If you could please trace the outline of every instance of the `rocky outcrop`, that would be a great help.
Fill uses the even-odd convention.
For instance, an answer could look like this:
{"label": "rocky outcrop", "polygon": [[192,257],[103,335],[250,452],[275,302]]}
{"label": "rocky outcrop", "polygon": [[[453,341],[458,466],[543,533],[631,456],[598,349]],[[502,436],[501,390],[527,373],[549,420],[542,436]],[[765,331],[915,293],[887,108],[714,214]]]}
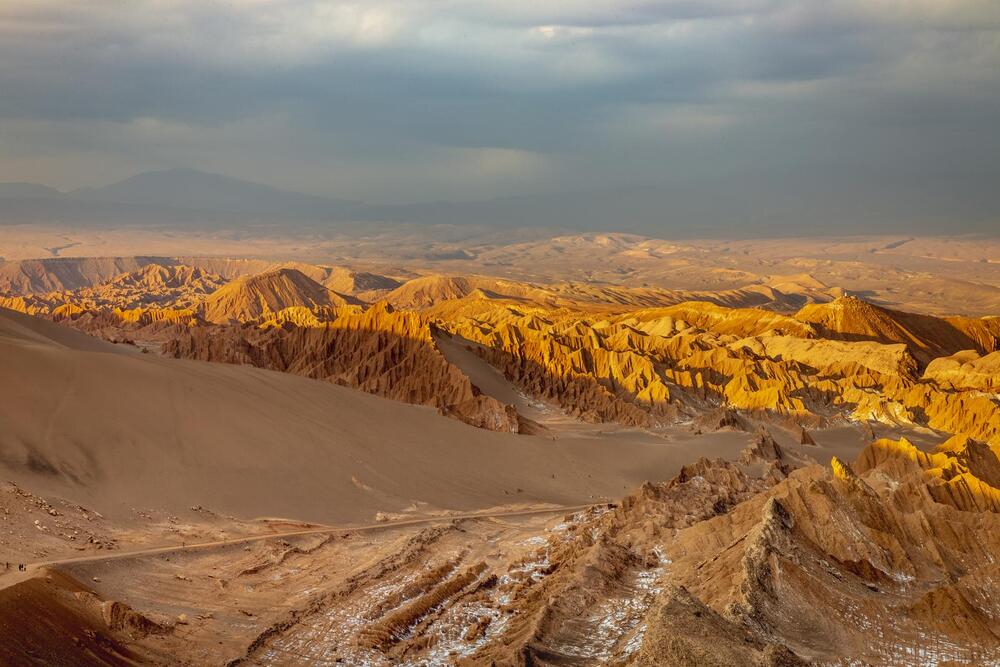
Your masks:
{"label": "rocky outcrop", "polygon": [[695,417],[694,422],[697,430],[711,432],[723,430],[745,431],[748,430],[748,422],[746,418],[741,415],[735,410],[725,407],[718,407],[720,408],[709,409],[700,413]]}
{"label": "rocky outcrop", "polygon": [[766,430],[761,430],[753,442],[741,451],[740,460],[742,464],[750,466],[762,464],[766,466],[769,474],[775,474],[782,478],[791,471],[790,461],[781,447]]}
{"label": "rocky outcrop", "polygon": [[991,601],[1000,589],[993,562],[1000,519],[988,502],[970,502],[963,490],[986,484],[962,460],[974,461],[982,474],[992,475],[999,460],[982,443],[954,442],[926,454],[904,441],[880,440],[867,449],[853,466],[834,458],[830,470],[815,466],[803,469],[724,515],[691,526],[665,547],[672,562],[666,582],[686,588],[690,595],[741,628],[749,628],[758,641],[777,641],[799,655],[808,655],[823,663],[851,662],[913,665],[951,661],[986,665],[1000,658],[1000,636],[991,620]]}
{"label": "rocky outcrop", "polygon": [[[774,482],[746,474],[733,464],[718,460],[700,459],[666,484],[644,484],[637,492],[625,498],[618,508],[594,508],[579,518],[567,517],[563,533],[555,532],[535,553],[512,565],[498,580],[495,595],[502,596],[505,620],[491,633],[487,642],[458,664],[577,664],[583,659],[602,664],[676,664],[669,661],[682,656],[751,657],[772,653],[779,647],[767,648],[768,642],[757,639],[749,630],[730,623],[713,624],[718,615],[698,615],[705,607],[674,589],[661,594],[658,580],[671,567],[660,549],[676,531],[726,513]],[[735,641],[729,644],[722,637],[713,650],[707,632],[724,629]],[[777,651],[793,662],[772,664],[798,664],[787,651]]]}
{"label": "rocky outcrop", "polygon": [[130,272],[117,275],[105,282],[68,291],[55,291],[15,297],[0,297],[0,303],[9,308],[30,314],[56,317],[68,309],[78,312],[89,311],[131,310],[152,308],[165,309],[189,309],[226,283],[226,279],[198,268],[181,265],[164,266],[156,263],[150,263]]}
{"label": "rocky outcrop", "polygon": [[412,279],[385,295],[384,300],[395,308],[410,309],[421,309],[441,301],[456,299],[469,295],[476,288],[469,279],[464,277],[432,275]]}
{"label": "rocky outcrop", "polygon": [[303,307],[308,309],[341,307],[347,305],[347,300],[312,280],[296,269],[285,268],[270,272],[237,279],[214,292],[200,305],[199,313],[206,321],[216,323],[235,323],[253,321],[291,307]]}
{"label": "rocky outcrop", "polygon": [[847,340],[869,340],[885,343],[903,343],[923,366],[936,357],[951,355],[963,350],[974,349],[984,354],[997,350],[1000,333],[1000,319],[959,317],[941,318],[885,309],[866,302],[855,297],[841,297],[829,303],[806,305],[795,315],[796,319],[814,325],[823,337]]}
{"label": "rocky outcrop", "polygon": [[317,281],[329,289],[340,294],[347,294],[354,295],[367,302],[373,302],[401,285],[399,281],[390,277],[365,271],[356,271],[343,267],[324,267],[326,275]]}
{"label": "rocky outcrop", "polygon": [[790,316],[763,309],[726,307],[709,301],[689,301],[663,308],[633,311],[618,321],[649,333],[679,332],[692,327],[722,335],[733,335],[741,338],[768,334],[794,336],[805,338],[815,337],[816,333],[813,327]]}
{"label": "rocky outcrop", "polygon": [[640,651],[634,663],[639,667],[658,667],[664,665],[683,665],[713,667],[729,667],[733,665],[768,667],[792,667],[808,664],[781,644],[766,642],[744,625],[729,620],[704,604],[683,587],[669,583],[646,618],[647,628]]}
{"label": "rocky outcrop", "polygon": [[[654,428],[678,422],[693,423],[695,429],[742,428],[752,419],[798,428],[848,421],[927,426],[1000,446],[1000,406],[995,399],[996,334],[997,318],[935,318],[887,310],[849,296],[805,307],[793,316],[756,308],[729,308],[718,304],[722,299],[634,309],[653,295],[630,288],[569,283],[542,285],[478,276],[429,276],[413,279],[387,293],[393,279],[334,267],[305,264],[272,265],[258,260],[190,260],[199,266],[152,261],[101,284],[61,293],[0,297],[0,305],[47,317],[114,341],[137,341],[148,350],[162,345],[170,354],[253,364],[328,379],[412,402],[431,402],[442,411],[474,423],[501,427],[512,418],[508,411],[478,395],[449,392],[440,400],[427,399],[441,383],[400,356],[400,344],[393,341],[401,316],[365,318],[359,300],[332,292],[317,281],[349,287],[358,294],[384,294],[390,302],[419,314],[420,321],[461,340],[529,396],[584,421]],[[344,341],[362,334],[349,332],[353,321],[366,322],[371,334],[358,343],[380,368],[408,369],[418,374],[407,378],[335,366],[331,337]],[[228,331],[194,332],[213,323],[234,326]],[[964,351],[948,357],[930,358],[958,346]],[[377,337],[381,326],[388,326],[388,338]]]}
{"label": "rocky outcrop", "polygon": [[976,390],[985,392],[1000,393],[1000,351],[981,356],[976,350],[966,350],[950,356],[935,359],[928,364],[923,374],[923,379],[933,382],[943,388],[955,390]]}
{"label": "rocky outcrop", "polygon": [[[443,414],[489,430],[518,432],[517,411],[481,393],[458,368],[449,363],[435,347],[427,319],[415,313],[396,312],[383,303],[364,312],[348,307],[325,312],[330,319],[315,326],[301,326],[302,322],[276,321],[274,313],[265,327],[246,325],[191,328],[177,334],[161,349],[166,356],[228,363],[247,364],[332,382],[396,400],[435,407]],[[280,311],[291,317],[290,310]]]}
{"label": "rocky outcrop", "polygon": [[[586,420],[651,426],[684,418],[696,420],[719,407],[781,419],[812,428],[831,418],[923,425],[1000,444],[1000,406],[980,392],[943,387],[920,380],[919,365],[906,344],[803,338],[783,333],[794,329],[791,318],[767,313],[745,317],[735,310],[731,321],[715,317],[721,308],[708,304],[680,306],[658,319],[637,313],[603,318],[572,312],[550,311],[481,299],[475,303],[461,299],[449,310],[429,309],[442,318],[439,327],[477,344],[476,351],[528,394],[559,405],[567,412]],[[674,315],[695,319],[699,312],[709,313],[698,322],[719,331],[703,329]]]}
{"label": "rocky outcrop", "polygon": [[105,600],[100,603],[101,616],[104,622],[111,631],[125,635],[132,639],[144,637],[151,634],[161,634],[169,631],[174,627],[163,619],[156,619],[136,611],[126,603],[114,600]]}
{"label": "rocky outcrop", "polygon": [[927,492],[938,502],[949,505],[963,511],[977,512],[986,511],[1000,513],[1000,461],[987,445],[964,437],[958,436],[947,441],[931,453],[925,453],[905,439],[897,441],[886,439],[877,440],[866,448],[859,457],[858,465],[861,472],[870,470],[888,462],[900,462],[923,471]]}
{"label": "rocky outcrop", "polygon": [[165,266],[157,264],[148,264],[132,272],[121,274],[102,284],[95,290],[133,290],[148,294],[155,294],[169,290],[185,289],[193,293],[207,294],[213,292],[226,282],[222,277],[199,268],[182,265]]}

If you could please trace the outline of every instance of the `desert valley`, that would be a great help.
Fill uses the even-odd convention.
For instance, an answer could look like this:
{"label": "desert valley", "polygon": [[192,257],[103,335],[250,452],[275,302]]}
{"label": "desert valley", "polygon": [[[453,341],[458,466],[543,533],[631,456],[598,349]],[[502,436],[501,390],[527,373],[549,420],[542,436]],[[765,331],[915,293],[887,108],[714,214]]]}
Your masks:
{"label": "desert valley", "polygon": [[[318,242],[306,261],[294,258],[296,239],[279,239],[272,256],[179,255],[17,259],[0,264],[0,342],[3,497],[0,660],[7,664],[731,665],[991,663],[1000,659],[996,613],[1000,472],[1000,268],[989,240],[879,239],[675,243],[623,234],[584,234],[520,240],[445,241],[446,249],[399,237],[379,262],[363,240]],[[14,233],[3,252],[30,253]],[[196,237],[159,241],[197,246]]]}
{"label": "desert valley", "polygon": [[0,667],[1000,667],[1000,88],[1000,3],[996,0],[363,0],[0,0]]}

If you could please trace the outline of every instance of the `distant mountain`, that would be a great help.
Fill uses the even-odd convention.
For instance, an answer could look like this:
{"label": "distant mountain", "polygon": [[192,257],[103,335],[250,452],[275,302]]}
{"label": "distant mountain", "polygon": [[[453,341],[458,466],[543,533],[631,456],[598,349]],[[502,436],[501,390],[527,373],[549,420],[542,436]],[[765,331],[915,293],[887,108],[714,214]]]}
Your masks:
{"label": "distant mountain", "polygon": [[342,219],[358,212],[364,206],[357,202],[292,192],[265,185],[192,169],[173,169],[142,173],[105,187],[81,189],[68,194],[71,198],[84,200],[156,207],[168,207],[272,217],[281,216],[316,219]]}
{"label": "distant mountain", "polygon": [[0,225],[42,223],[84,226],[159,225],[201,226],[217,227],[238,225],[252,220],[247,215],[226,212],[208,211],[179,207],[164,207],[86,200],[63,195],[46,197],[20,196],[0,196]]}
{"label": "distant mountain", "polygon": [[[35,222],[113,225],[173,224],[226,227],[250,224],[321,224],[356,222],[410,223],[448,225],[487,225],[499,228],[539,227],[580,230],[634,232],[674,238],[720,235],[739,237],[824,234],[833,229],[842,234],[939,232],[944,223],[957,232],[996,232],[995,207],[991,201],[962,196],[961,186],[946,199],[927,192],[912,192],[901,186],[893,187],[893,209],[884,207],[885,192],[858,193],[846,199],[836,187],[821,193],[801,192],[791,185],[779,196],[761,194],[771,188],[759,178],[718,189],[710,182],[695,185],[681,183],[500,198],[475,201],[446,201],[385,205],[300,193],[193,169],[172,169],[142,173],[105,187],[83,189],[64,194],[45,186],[23,183],[0,184],[0,224]],[[963,201],[960,226],[948,201]]]}
{"label": "distant mountain", "polygon": [[181,223],[230,224],[244,222],[312,222],[377,221],[396,223],[449,224],[488,224],[500,227],[561,226],[568,220],[575,229],[604,229],[610,219],[622,227],[663,221],[662,209],[657,203],[648,201],[650,190],[634,190],[500,198],[480,201],[430,202],[394,205],[367,204],[356,201],[301,193],[194,169],[182,168],[141,173],[104,187],[78,189],[64,194],[47,186],[24,183],[0,184],[0,223],[45,221],[73,223],[148,224]]}
{"label": "distant mountain", "polygon": [[0,199],[15,198],[60,198],[64,195],[58,190],[48,186],[33,183],[19,182],[11,182],[7,183],[0,183]]}
{"label": "distant mountain", "polygon": [[0,224],[10,224],[42,222],[87,225],[192,225],[227,226],[251,223],[314,222],[325,223],[358,219],[374,220],[361,203],[287,191],[265,185],[192,169],[172,169],[143,173],[104,187],[86,188],[64,193],[47,186],[28,183],[0,183]]}

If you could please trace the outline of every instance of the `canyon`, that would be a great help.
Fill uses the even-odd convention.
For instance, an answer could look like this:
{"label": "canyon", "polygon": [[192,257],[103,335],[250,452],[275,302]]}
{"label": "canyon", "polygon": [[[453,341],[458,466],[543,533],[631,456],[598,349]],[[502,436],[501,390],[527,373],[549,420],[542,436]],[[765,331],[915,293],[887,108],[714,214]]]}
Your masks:
{"label": "canyon", "polygon": [[[654,282],[515,276],[475,260],[464,272],[439,272],[435,263],[347,264],[259,258],[124,256],[15,261],[0,265],[0,350],[3,489],[0,546],[4,561],[28,567],[0,574],[0,661],[12,664],[133,664],[610,665],[991,664],[1000,659],[996,564],[1000,481],[999,316],[948,312],[944,301],[921,313],[922,298],[898,304],[803,274],[667,288]],[[540,243],[503,248],[512,266],[538,257]],[[623,242],[594,236],[580,242],[592,250]],[[625,251],[641,258],[654,250],[634,239]]]}

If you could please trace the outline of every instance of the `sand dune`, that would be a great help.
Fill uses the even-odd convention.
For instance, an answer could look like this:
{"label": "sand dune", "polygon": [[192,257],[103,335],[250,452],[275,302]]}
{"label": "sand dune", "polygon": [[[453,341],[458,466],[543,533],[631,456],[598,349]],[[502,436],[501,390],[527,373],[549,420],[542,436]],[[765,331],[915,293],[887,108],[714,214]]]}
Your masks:
{"label": "sand dune", "polygon": [[327,383],[255,368],[170,359],[130,351],[22,314],[0,310],[0,368],[4,369],[0,408],[4,437],[0,458],[0,473],[41,492],[62,495],[113,513],[132,507],[184,508],[198,504],[243,516],[276,515],[323,521],[369,519],[378,510],[402,510],[418,500],[440,508],[467,509],[519,502],[581,503],[598,496],[614,497],[645,479],[666,478],[691,456],[691,446],[706,455],[733,454],[745,443],[746,434],[726,433],[678,444],[626,430],[620,436],[545,438],[489,432],[440,417],[430,409],[401,404]]}

